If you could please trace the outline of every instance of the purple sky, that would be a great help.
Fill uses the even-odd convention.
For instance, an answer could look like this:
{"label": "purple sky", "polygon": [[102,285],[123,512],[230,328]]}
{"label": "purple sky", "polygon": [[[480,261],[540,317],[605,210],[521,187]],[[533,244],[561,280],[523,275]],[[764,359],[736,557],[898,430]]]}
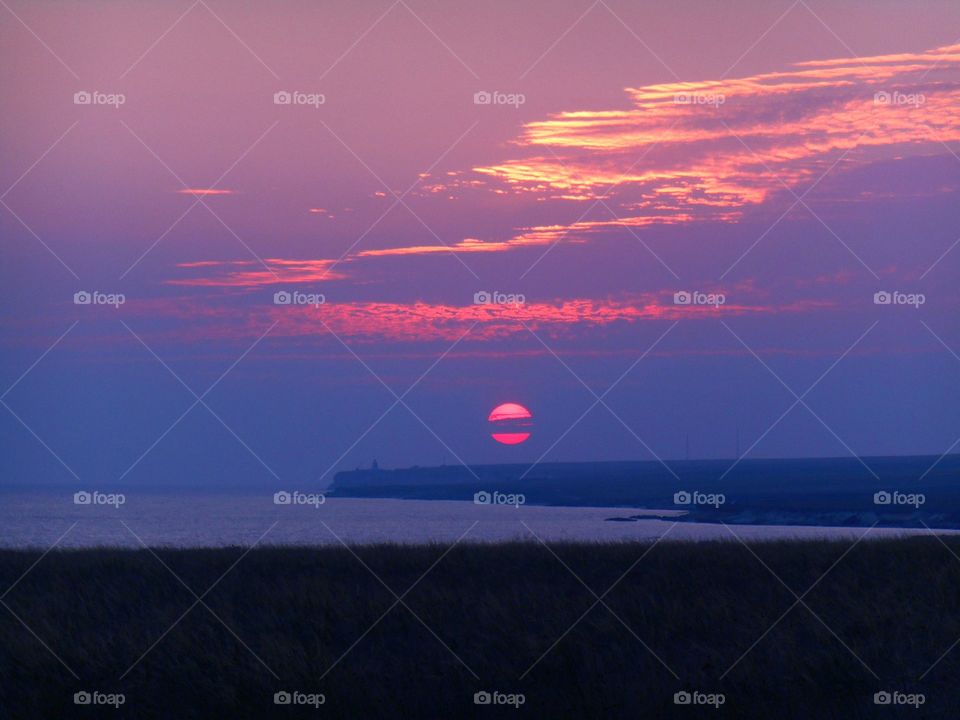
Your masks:
{"label": "purple sky", "polygon": [[[944,453],[960,436],[960,323],[956,312],[960,266],[960,5],[954,2],[681,2],[655,9],[622,2],[445,4],[430,2],[236,4],[214,1],[191,4],[9,3],[0,26],[2,251],[2,484],[55,482],[185,484],[329,482],[334,471],[379,460],[382,465],[683,458],[688,435],[692,457],[731,457],[737,432],[747,457]],[[509,448],[491,441],[486,415],[500,402],[521,402],[535,415],[531,439]],[[75,292],[122,293],[122,305],[75,304]],[[524,302],[476,304],[474,294],[496,292]],[[295,293],[293,304],[275,304],[275,293]]]}

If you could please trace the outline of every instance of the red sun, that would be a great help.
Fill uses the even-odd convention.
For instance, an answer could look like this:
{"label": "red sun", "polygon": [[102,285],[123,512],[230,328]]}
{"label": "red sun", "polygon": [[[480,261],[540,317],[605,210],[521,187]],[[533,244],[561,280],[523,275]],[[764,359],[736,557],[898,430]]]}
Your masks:
{"label": "red sun", "polygon": [[488,416],[488,421],[494,429],[490,436],[496,441],[502,444],[513,445],[522,443],[530,437],[530,428],[532,424],[532,413],[525,407],[516,403],[504,403],[494,408]]}

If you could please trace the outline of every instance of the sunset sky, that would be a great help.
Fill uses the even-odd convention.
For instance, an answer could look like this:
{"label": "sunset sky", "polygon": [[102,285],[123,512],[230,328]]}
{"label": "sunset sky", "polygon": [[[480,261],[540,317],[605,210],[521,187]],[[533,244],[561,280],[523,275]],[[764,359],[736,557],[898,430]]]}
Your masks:
{"label": "sunset sky", "polygon": [[[328,5],[294,1],[270,5],[186,0],[148,5],[10,2],[0,8],[2,156],[0,167],[2,467],[0,482],[181,485],[328,484],[336,471],[378,461],[383,467],[467,463],[649,459],[699,458],[734,457],[737,435],[748,457],[944,454],[960,437],[960,202],[960,4],[953,2],[554,2],[457,4],[406,0]],[[534,414],[530,440],[510,446],[492,441],[487,415],[506,401],[522,404]],[[75,304],[75,292],[122,295],[122,304]]]}

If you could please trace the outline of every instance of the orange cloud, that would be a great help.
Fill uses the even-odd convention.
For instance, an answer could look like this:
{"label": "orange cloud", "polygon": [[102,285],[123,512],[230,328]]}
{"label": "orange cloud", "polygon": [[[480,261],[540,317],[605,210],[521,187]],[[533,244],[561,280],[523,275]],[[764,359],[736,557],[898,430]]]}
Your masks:
{"label": "orange cloud", "polygon": [[554,152],[475,168],[476,172],[511,186],[513,190],[563,198],[594,199],[616,184],[620,193],[634,191],[638,196],[634,206],[645,207],[665,192],[682,205],[724,205],[735,208],[762,203],[784,183],[791,186],[814,180],[829,167],[838,151],[863,150],[854,160],[867,161],[904,151],[914,154],[936,150],[940,141],[960,139],[960,45],[920,53],[799,63],[794,70],[727,80],[673,83],[625,89],[635,107],[620,111],[570,111],[527,124],[517,144],[522,148],[551,147]]}
{"label": "orange cloud", "polygon": [[[496,252],[557,241],[582,242],[587,234],[612,227],[701,222],[738,222],[748,208],[763,205],[793,187],[799,194],[824,175],[878,161],[947,152],[942,143],[960,140],[960,44],[917,53],[890,54],[859,59],[830,59],[797,63],[789,70],[721,80],[671,83],[624,89],[633,106],[625,110],[571,110],[526,124],[514,145],[522,156],[472,168],[472,177],[448,172],[421,186],[424,194],[457,194],[481,189],[522,199],[582,202],[602,199],[622,217],[619,221],[544,225],[521,229],[512,238],[485,242],[467,237],[451,246],[457,253]],[[430,244],[362,251],[360,257],[445,253],[449,248]]]}

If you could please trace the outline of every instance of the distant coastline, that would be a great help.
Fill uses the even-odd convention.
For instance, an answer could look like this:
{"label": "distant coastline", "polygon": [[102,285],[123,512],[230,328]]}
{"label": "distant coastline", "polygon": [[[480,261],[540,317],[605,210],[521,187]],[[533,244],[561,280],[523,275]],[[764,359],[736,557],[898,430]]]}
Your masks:
{"label": "distant coastline", "polygon": [[[803,525],[853,527],[919,527],[960,528],[960,455],[934,456],[741,460],[716,460],[653,462],[542,463],[532,468],[522,464],[418,467],[395,469],[369,468],[337,473],[328,493],[335,497],[434,500],[472,500],[479,492],[522,495],[526,504],[556,506],[611,507],[682,510],[678,522],[766,525]],[[631,512],[611,520],[630,521]]]}

